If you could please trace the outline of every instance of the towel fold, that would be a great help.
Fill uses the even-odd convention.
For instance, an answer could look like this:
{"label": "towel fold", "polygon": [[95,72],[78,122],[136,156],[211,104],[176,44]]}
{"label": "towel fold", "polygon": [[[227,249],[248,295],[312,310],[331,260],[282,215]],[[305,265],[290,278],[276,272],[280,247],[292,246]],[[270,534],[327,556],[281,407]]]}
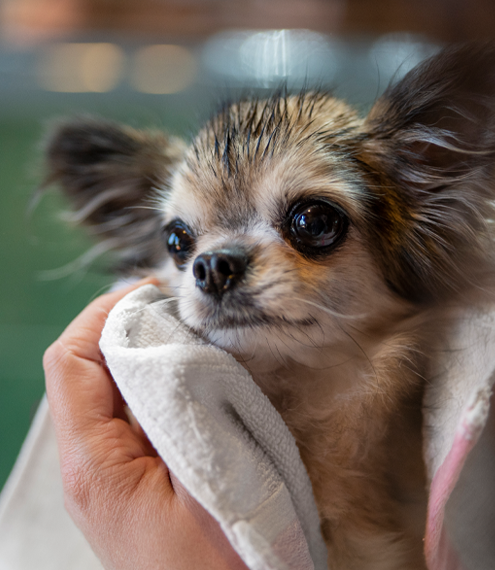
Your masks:
{"label": "towel fold", "polygon": [[[202,341],[176,319],[174,303],[164,299],[151,284],[135,291],[120,301],[110,313],[100,344],[110,369],[129,406],[172,472],[191,494],[219,522],[228,539],[250,569],[326,569],[326,551],[319,529],[318,516],[309,480],[292,437],[282,419],[244,369],[231,355]],[[492,570],[495,566],[495,546],[493,526],[495,507],[495,413],[488,413],[495,374],[495,311],[492,306],[481,312],[466,311],[458,316],[444,350],[437,354],[426,388],[424,414],[424,454],[430,488],[425,547],[428,570]],[[75,570],[79,568],[102,568],[63,508],[62,492],[54,434],[44,401],[14,470],[0,498],[0,570]]]}
{"label": "towel fold", "polygon": [[318,515],[310,482],[294,439],[281,417],[243,367],[228,353],[201,340],[176,318],[174,301],[164,299],[156,287],[147,285],[129,294],[111,311],[102,334],[100,346],[112,375],[130,408],[160,455],[177,478],[194,498],[217,520],[232,545],[251,570],[310,570],[326,569],[326,549],[320,532]]}
{"label": "towel fold", "polygon": [[[489,415],[491,395],[495,377],[495,309],[492,305],[479,310],[464,310],[457,317],[449,338],[441,352],[436,355],[435,364],[425,391],[423,422],[425,464],[430,485],[425,540],[425,552],[428,570],[460,570],[464,568],[486,570],[495,568],[495,533],[482,527],[489,520],[492,527],[495,514],[495,487],[492,482],[495,475],[495,429],[487,431],[475,455],[469,456],[481,436]],[[488,468],[492,476],[485,475],[485,484],[480,485],[480,473],[485,474]]]}
{"label": "towel fold", "polygon": [[[218,520],[231,543],[250,568],[311,568],[308,551],[316,568],[326,568],[325,556],[309,481],[293,439],[283,421],[244,369],[229,354],[198,339],[174,315],[174,304],[162,300],[156,287],[146,286],[123,299],[112,311],[102,336],[101,347],[121,391],[160,454],[194,497]],[[495,312],[492,307],[482,311],[468,310],[459,314],[446,345],[437,356],[430,376],[435,379],[426,389],[424,416],[424,454],[430,487],[425,542],[425,554],[429,570],[457,570],[471,567],[468,558],[448,536],[461,536],[468,531],[464,514],[452,509],[446,525],[445,515],[448,501],[456,487],[469,455],[480,437],[488,416],[491,390],[495,377]],[[490,568],[495,556],[489,549],[482,566]],[[296,538],[289,542],[284,539],[291,531]],[[294,548],[278,548],[281,542]]]}

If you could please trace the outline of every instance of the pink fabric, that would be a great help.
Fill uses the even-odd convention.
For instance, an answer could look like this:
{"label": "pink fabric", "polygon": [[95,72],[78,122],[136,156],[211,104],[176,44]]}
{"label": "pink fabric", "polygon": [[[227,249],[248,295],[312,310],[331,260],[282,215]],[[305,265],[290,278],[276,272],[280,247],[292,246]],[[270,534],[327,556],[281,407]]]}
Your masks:
{"label": "pink fabric", "polygon": [[438,470],[433,479],[430,490],[425,539],[425,554],[428,570],[462,570],[460,562],[446,535],[443,525],[446,503],[454,488],[466,459],[475,442],[464,437],[462,433],[456,433],[453,446],[444,462]]}
{"label": "pink fabric", "polygon": [[486,419],[486,410],[481,400],[477,398],[463,413],[455,435],[453,444],[447,456],[435,474],[431,483],[428,507],[425,541],[425,556],[428,570],[462,570],[463,567],[455,550],[449,540],[444,527],[445,506],[458,480],[467,458],[479,438]]}

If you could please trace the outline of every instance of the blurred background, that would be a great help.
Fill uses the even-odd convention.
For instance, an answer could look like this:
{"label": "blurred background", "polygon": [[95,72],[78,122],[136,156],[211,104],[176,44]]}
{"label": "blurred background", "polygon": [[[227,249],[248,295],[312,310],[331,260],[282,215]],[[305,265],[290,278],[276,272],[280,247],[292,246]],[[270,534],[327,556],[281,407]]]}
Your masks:
{"label": "blurred background", "polygon": [[239,91],[262,94],[286,81],[292,90],[308,84],[330,87],[365,111],[388,84],[446,43],[492,37],[495,29],[495,2],[488,0],[3,0],[0,4],[0,468],[0,489],[6,480],[43,393],[42,352],[85,305],[113,281],[102,258],[91,259],[90,242],[63,218],[64,205],[57,194],[49,191],[39,200],[33,200],[34,190],[43,178],[42,138],[54,119],[75,114],[95,114],[140,127],[155,126],[189,138],[202,120],[208,117],[222,98]]}

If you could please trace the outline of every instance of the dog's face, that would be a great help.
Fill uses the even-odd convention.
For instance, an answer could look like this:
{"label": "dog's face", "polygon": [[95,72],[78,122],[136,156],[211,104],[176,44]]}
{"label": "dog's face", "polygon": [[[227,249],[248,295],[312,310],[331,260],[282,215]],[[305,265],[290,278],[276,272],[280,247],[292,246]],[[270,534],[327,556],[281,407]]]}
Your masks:
{"label": "dog's face", "polygon": [[[428,363],[428,343],[434,336],[425,324],[432,308],[443,323],[451,307],[494,292],[495,260],[493,225],[495,218],[495,50],[484,46],[445,50],[411,72],[378,100],[367,117],[362,119],[345,104],[324,93],[305,93],[237,103],[220,111],[189,145],[158,132],[142,132],[101,121],[83,120],[67,123],[56,130],[48,145],[49,182],[58,182],[71,200],[79,221],[86,223],[106,249],[118,251],[125,273],[154,272],[176,298],[182,319],[199,334],[234,354],[254,373],[254,377],[276,405],[297,439],[314,487],[326,540],[337,567],[383,568],[421,568],[422,522],[410,524],[424,491],[421,453],[421,382]],[[402,555],[396,547],[400,531],[405,536]]]}
{"label": "dog's face", "polygon": [[185,323],[217,344],[269,368],[292,357],[313,365],[324,347],[354,350],[356,333],[364,339],[394,325],[410,308],[448,301],[479,286],[494,267],[488,220],[493,219],[492,187],[494,134],[495,52],[486,48],[473,47],[443,52],[407,75],[399,84],[389,89],[364,120],[345,104],[325,94],[276,95],[264,101],[244,101],[224,109],[210,121],[189,146],[159,133],[143,133],[104,122],[78,121],[60,127],[49,144],[49,181],[59,182],[96,235],[104,239],[108,248],[120,251],[128,271],[153,270],[171,285]]}
{"label": "dog's face", "polygon": [[239,104],[226,110],[201,132],[177,169],[158,207],[163,219],[162,242],[170,255],[157,272],[167,280],[179,302],[180,314],[186,323],[218,345],[245,359],[251,368],[282,366],[292,359],[308,365],[322,363],[322,348],[343,348],[348,342],[348,325],[359,330],[379,324],[384,313],[389,319],[394,297],[388,289],[366,242],[367,190],[363,173],[344,152],[328,152],[328,145],[349,145],[363,124],[346,105],[330,97],[308,95]]}

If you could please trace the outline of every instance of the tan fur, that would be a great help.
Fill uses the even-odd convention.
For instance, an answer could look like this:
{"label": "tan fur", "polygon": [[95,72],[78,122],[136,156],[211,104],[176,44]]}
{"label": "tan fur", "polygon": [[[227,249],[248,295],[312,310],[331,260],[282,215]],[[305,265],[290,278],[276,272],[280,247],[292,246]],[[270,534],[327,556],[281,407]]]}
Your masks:
{"label": "tan fur", "polygon": [[[328,550],[330,570],[424,570],[422,547],[426,511],[425,471],[422,458],[422,399],[436,352],[444,346],[456,309],[494,295],[495,272],[493,224],[495,201],[495,48],[471,46],[447,50],[425,63],[387,91],[364,120],[348,106],[325,93],[277,94],[267,100],[242,101],[225,108],[206,125],[189,147],[155,135],[147,136],[112,125],[81,121],[58,130],[48,147],[49,179],[60,183],[79,210],[81,218],[105,239],[112,239],[131,273],[154,272],[161,278],[164,292],[177,297],[181,318],[200,335],[230,352],[244,365],[281,414],[295,438],[312,482]],[[301,245],[291,228],[300,205],[319,203],[334,205],[342,239],[330,247]],[[212,253],[238,255],[236,263],[221,271],[227,289],[209,289],[194,264]],[[186,254],[174,264],[174,230],[176,223],[188,237]],[[132,184],[137,172],[147,173]]]}
{"label": "tan fur", "polygon": [[[182,318],[197,331],[233,353],[244,364],[284,418],[295,437],[311,479],[320,512],[323,532],[329,549],[329,569],[423,569],[421,550],[425,509],[425,482],[421,456],[421,429],[420,414],[422,382],[419,372],[425,340],[416,322],[407,322],[412,308],[389,292],[359,230],[359,219],[364,215],[356,175],[329,153],[315,153],[311,143],[298,147],[309,117],[288,117],[302,132],[293,135],[295,140],[268,163],[241,164],[239,178],[223,176],[222,165],[216,165],[217,173],[204,167],[216,159],[208,145],[199,161],[190,154],[177,173],[164,205],[165,221],[179,217],[197,232],[196,252],[202,252],[235,243],[246,245],[253,253],[252,270],[243,287],[257,292],[256,301],[266,315],[283,316],[293,320],[317,320],[317,324],[301,327],[297,324],[241,329],[210,329],[207,324],[211,309],[197,289],[191,272],[180,273],[169,260],[159,275],[170,285],[172,294],[178,295]],[[318,263],[304,258],[288,245],[273,226],[282,205],[307,193],[328,197],[344,206],[356,222],[342,248]],[[334,100],[324,100],[313,129],[358,128],[362,124],[349,118],[347,107]],[[236,183],[244,188],[242,197],[230,204]],[[290,99],[288,106],[296,116],[296,103]],[[236,221],[237,208],[248,211]],[[414,466],[402,473],[404,463]],[[243,148],[236,151],[247,161]]]}

